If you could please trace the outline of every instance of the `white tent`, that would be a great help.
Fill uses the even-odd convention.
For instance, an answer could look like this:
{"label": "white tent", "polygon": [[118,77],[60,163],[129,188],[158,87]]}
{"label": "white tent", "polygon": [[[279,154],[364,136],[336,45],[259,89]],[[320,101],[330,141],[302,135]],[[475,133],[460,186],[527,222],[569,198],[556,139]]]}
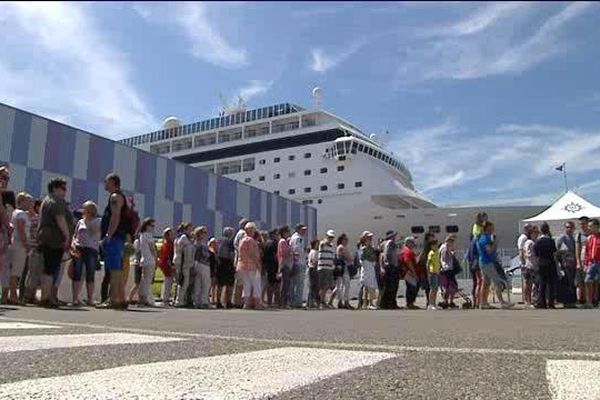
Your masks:
{"label": "white tent", "polygon": [[543,222],[575,220],[583,216],[586,216],[590,218],[600,218],[600,208],[590,203],[578,195],[571,191],[569,191],[548,208],[541,213],[533,217],[524,220],[523,223],[534,222]]}

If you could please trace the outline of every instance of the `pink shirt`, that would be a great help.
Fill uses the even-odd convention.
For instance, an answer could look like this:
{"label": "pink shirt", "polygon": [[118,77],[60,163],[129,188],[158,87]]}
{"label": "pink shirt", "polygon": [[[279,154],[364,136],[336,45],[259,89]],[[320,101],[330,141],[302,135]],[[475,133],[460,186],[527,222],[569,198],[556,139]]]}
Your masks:
{"label": "pink shirt", "polygon": [[237,265],[237,270],[240,271],[253,272],[258,270],[260,266],[261,262],[260,252],[258,244],[256,240],[250,237],[246,236],[240,242],[239,249],[239,253]]}
{"label": "pink shirt", "polygon": [[277,255],[280,267],[284,265],[291,266],[293,259],[292,249],[287,239],[279,239]]}

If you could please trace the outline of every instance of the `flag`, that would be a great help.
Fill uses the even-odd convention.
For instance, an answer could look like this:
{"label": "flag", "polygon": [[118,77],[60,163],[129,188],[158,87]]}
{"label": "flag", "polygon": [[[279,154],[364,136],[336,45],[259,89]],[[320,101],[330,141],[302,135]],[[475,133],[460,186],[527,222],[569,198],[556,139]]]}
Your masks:
{"label": "flag", "polygon": [[556,172],[557,171],[563,172],[565,165],[564,163],[560,165],[561,166],[555,167]]}

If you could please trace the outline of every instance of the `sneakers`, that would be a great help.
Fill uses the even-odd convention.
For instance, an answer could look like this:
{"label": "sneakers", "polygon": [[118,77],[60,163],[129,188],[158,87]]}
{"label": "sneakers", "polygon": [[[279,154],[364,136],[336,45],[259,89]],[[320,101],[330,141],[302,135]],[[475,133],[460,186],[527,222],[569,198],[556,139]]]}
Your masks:
{"label": "sneakers", "polygon": [[377,306],[373,305],[370,305],[366,308],[369,310],[378,310],[379,308]]}
{"label": "sneakers", "polygon": [[496,308],[492,306],[486,303],[487,304],[481,304],[479,307],[480,310],[487,310],[494,309]]}
{"label": "sneakers", "polygon": [[509,309],[513,308],[515,304],[514,303],[506,302],[504,303],[502,303],[501,308],[504,309]]}
{"label": "sneakers", "polygon": [[434,311],[438,310],[438,308],[432,305],[431,305],[427,307],[427,310],[430,311]]}

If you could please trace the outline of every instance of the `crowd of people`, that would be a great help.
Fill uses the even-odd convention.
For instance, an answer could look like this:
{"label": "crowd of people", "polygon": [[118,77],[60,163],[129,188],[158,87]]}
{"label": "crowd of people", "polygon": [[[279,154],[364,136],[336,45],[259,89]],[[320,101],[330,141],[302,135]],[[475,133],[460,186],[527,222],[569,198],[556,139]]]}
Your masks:
{"label": "crowd of people", "polygon": [[[210,236],[207,227],[183,222],[178,227],[165,229],[158,241],[154,238],[155,221],[150,218],[140,220],[133,201],[121,192],[119,176],[113,173],[106,176],[107,205],[100,217],[97,205],[88,200],[74,213],[66,200],[67,183],[58,177],[49,181],[47,197],[40,201],[24,192],[16,194],[7,188],[11,175],[6,167],[0,167],[0,276],[3,304],[38,304],[45,307],[59,307],[58,288],[65,271],[72,280],[72,306],[94,306],[100,308],[126,309],[132,303],[152,307],[159,301],[166,307],[223,308],[262,309],[266,307],[355,309],[351,302],[351,284],[358,279],[358,309],[398,309],[399,282],[405,280],[405,309],[418,309],[416,302],[419,292],[424,291],[426,308],[430,310],[457,308],[455,297],[462,296],[468,305],[483,309],[492,308],[488,301],[491,287],[503,308],[514,307],[502,297],[510,286],[505,271],[498,262],[494,226],[484,213],[478,214],[464,260],[459,260],[455,246],[456,238],[450,234],[440,242],[432,232],[424,235],[421,251],[417,251],[417,238],[409,236],[399,240],[398,232],[390,231],[376,241],[372,232],[364,231],[356,244],[351,244],[347,235],[328,230],[322,240],[307,241],[307,227],[302,224],[262,232],[253,221],[242,219],[237,229],[226,227],[219,238]],[[597,305],[600,256],[599,221],[581,219],[581,232],[574,236],[574,224],[565,224],[565,233],[553,241],[547,223],[537,227],[527,224],[518,244],[524,279],[524,301],[540,308],[554,307],[556,300],[571,308],[579,300],[588,306]],[[464,265],[468,266],[473,282],[472,300],[460,291],[456,278],[462,271]],[[95,275],[103,267],[104,273],[99,304],[95,303]],[[158,268],[163,277],[159,299],[155,299],[152,288]],[[126,289],[132,267],[134,280],[128,293]],[[79,300],[85,279],[85,303]]]}

